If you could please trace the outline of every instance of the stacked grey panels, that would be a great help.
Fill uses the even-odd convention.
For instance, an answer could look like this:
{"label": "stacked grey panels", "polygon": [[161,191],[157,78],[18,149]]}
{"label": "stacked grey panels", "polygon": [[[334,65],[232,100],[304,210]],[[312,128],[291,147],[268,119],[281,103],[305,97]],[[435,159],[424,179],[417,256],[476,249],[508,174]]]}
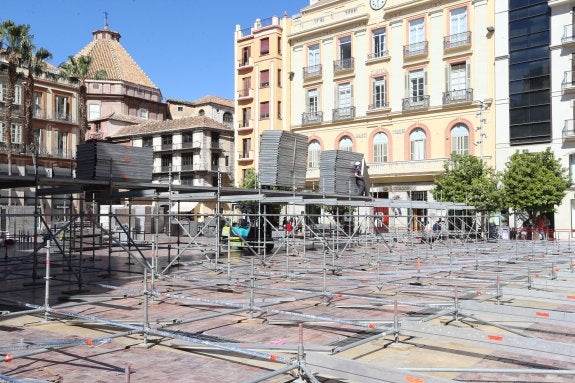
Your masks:
{"label": "stacked grey panels", "polygon": [[269,186],[294,187],[298,189],[304,188],[307,168],[307,136],[300,134],[284,131],[268,130],[263,132],[261,139],[260,154],[259,177],[261,185]]}
{"label": "stacked grey panels", "polygon": [[[362,162],[363,158],[363,154],[349,151],[335,150],[327,150],[320,153],[320,178],[319,189],[321,193],[352,195],[358,195],[359,190],[356,184],[354,172],[355,162]],[[368,177],[367,172],[364,168],[364,178]]]}
{"label": "stacked grey panels", "polygon": [[121,145],[96,141],[92,141],[77,146],[77,159],[76,178],[81,179],[108,180],[119,180],[145,182],[150,182],[152,179],[153,163],[153,149],[148,147],[129,147]]}

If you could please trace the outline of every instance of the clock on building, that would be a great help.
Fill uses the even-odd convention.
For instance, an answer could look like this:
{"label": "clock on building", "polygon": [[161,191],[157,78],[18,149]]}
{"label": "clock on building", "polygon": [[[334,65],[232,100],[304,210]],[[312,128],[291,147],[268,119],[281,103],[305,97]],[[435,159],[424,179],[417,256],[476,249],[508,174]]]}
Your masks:
{"label": "clock on building", "polygon": [[386,0],[370,0],[370,5],[372,9],[377,10],[382,9],[384,6],[386,2]]}

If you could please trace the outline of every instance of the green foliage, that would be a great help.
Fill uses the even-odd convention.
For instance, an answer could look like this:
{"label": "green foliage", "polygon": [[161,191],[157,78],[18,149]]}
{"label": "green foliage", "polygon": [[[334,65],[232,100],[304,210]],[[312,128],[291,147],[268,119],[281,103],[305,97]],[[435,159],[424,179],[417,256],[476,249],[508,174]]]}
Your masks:
{"label": "green foliage", "polygon": [[556,205],[560,204],[566,193],[571,183],[567,171],[554,156],[549,147],[545,151],[541,152],[518,151],[511,156],[502,177],[503,185],[503,193],[505,204],[516,212],[527,212],[532,219],[538,213],[554,212]]}
{"label": "green foliage", "polygon": [[489,167],[481,160],[477,157],[466,154],[458,154],[452,153],[450,159],[445,162],[444,166],[445,172],[435,180],[435,186],[431,191],[435,200],[443,202],[456,202],[465,203],[475,206],[478,211],[490,212],[495,211],[500,209],[502,205],[501,195],[498,185],[498,178],[493,169]]}
{"label": "green foliage", "polygon": [[240,186],[240,188],[249,189],[257,189],[259,185],[259,176],[257,172],[252,168],[248,169],[247,170]]}

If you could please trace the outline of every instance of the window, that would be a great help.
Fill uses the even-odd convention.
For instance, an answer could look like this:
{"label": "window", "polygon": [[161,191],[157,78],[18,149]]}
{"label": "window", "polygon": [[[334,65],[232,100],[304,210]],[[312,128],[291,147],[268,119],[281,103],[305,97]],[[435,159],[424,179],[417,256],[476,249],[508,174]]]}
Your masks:
{"label": "window", "polygon": [[66,155],[67,157],[67,149],[68,133],[64,132],[54,132],[56,133],[57,151],[57,155],[65,157]]}
{"label": "window", "polygon": [[413,131],[410,135],[410,156],[411,160],[424,160],[426,157],[425,149],[426,147],[426,134],[422,129],[418,128]]}
{"label": "window", "polygon": [[413,20],[409,21],[409,43],[410,45],[423,43],[424,39],[424,18],[420,18]]}
{"label": "window", "polygon": [[40,92],[34,92],[33,99],[33,116],[35,117],[44,118],[42,97],[42,93]]}
{"label": "window", "polygon": [[205,115],[205,111],[202,109],[201,108],[198,112],[199,117],[200,116],[204,116]]}
{"label": "window", "polygon": [[250,138],[246,138],[242,140],[242,153],[241,158],[250,158],[251,144],[251,140]]}
{"label": "window", "polygon": [[468,89],[470,88],[469,83],[469,76],[470,72],[469,68],[469,64],[463,63],[450,64],[446,69],[447,70],[446,77],[446,90],[450,101],[465,101],[467,98]]}
{"label": "window", "polygon": [[69,120],[69,102],[68,97],[64,96],[55,96],[55,116],[57,120],[62,120],[66,121]]}
{"label": "window", "polygon": [[278,78],[277,83],[278,87],[281,87],[282,86],[281,77],[281,73],[282,75],[281,69],[278,69],[277,72],[277,80]]}
{"label": "window", "polygon": [[242,52],[242,59],[241,63],[243,67],[249,63],[250,55],[250,47],[243,47]]}
{"label": "window", "polygon": [[409,73],[408,78],[408,96],[412,103],[417,103],[423,101],[423,97],[425,94],[425,90],[424,85],[425,81],[425,74],[423,70],[417,70]]}
{"label": "window", "polygon": [[265,55],[269,54],[269,38],[262,38],[260,41],[260,55]]}
{"label": "window", "polygon": [[572,184],[575,184],[575,154],[570,154],[569,157],[569,173]]}
{"label": "window", "polygon": [[[11,140],[13,144],[21,144],[22,142],[22,128],[21,124],[12,123],[11,136]],[[6,142],[6,132],[4,126],[5,126],[3,122],[0,122],[0,142]]]}
{"label": "window", "polygon": [[338,42],[339,46],[339,59],[343,61],[343,60],[347,60],[352,58],[351,49],[351,37],[349,36],[345,36],[347,37],[343,37],[339,38]]}
{"label": "window", "polygon": [[377,109],[386,107],[386,94],[385,77],[377,77],[372,79],[372,108]]}
{"label": "window", "polygon": [[462,124],[457,124],[451,131],[451,138],[452,142],[451,149],[452,152],[458,154],[469,154],[469,130],[466,125]]}
{"label": "window", "polygon": [[345,136],[341,138],[339,142],[339,150],[346,151],[352,151],[353,145],[353,143],[350,137],[346,136]]}
{"label": "window", "polygon": [[251,112],[251,108],[247,107],[249,108],[243,108],[242,111],[242,116],[241,127],[248,127],[250,126]]}
{"label": "window", "polygon": [[373,154],[375,163],[380,163],[387,162],[388,158],[388,136],[384,133],[380,132],[375,135],[373,141]]}
{"label": "window", "polygon": [[277,41],[277,46],[278,54],[281,55],[282,53],[282,40],[280,36],[278,36]]}
{"label": "window", "polygon": [[89,115],[88,119],[91,120],[98,119],[100,116],[100,105],[96,104],[91,104],[88,106],[89,110]]}
{"label": "window", "polygon": [[387,55],[386,38],[386,29],[382,28],[372,31],[372,48],[373,58],[383,57]]}
{"label": "window", "polygon": [[184,109],[184,107],[182,106],[178,106],[177,109],[178,112],[182,112]]}
{"label": "window", "polygon": [[153,147],[153,137],[149,136],[144,136],[146,137],[142,137],[142,147]]}
{"label": "window", "polygon": [[0,82],[0,101],[4,102],[6,97],[6,86],[8,86],[4,83]]}
{"label": "window", "polygon": [[319,93],[319,89],[309,89],[307,93],[307,112],[310,114],[317,114],[318,110]]}
{"label": "window", "polygon": [[314,67],[319,65],[320,63],[320,49],[319,44],[316,44],[308,46],[308,66],[310,67]]}
{"label": "window", "polygon": [[281,101],[277,101],[277,115],[278,119],[282,119],[282,105]]}
{"label": "window", "polygon": [[19,85],[15,85],[14,92],[14,104],[17,105],[21,105],[22,103],[22,87]]}
{"label": "window", "polygon": [[338,86],[338,106],[340,109],[343,108],[348,108],[352,106],[352,87],[351,83],[343,83]]}
{"label": "window", "polygon": [[193,133],[189,133],[189,132],[187,133],[183,133],[182,136],[182,142],[185,143],[192,143],[193,141]]}
{"label": "window", "polygon": [[172,148],[172,145],[173,139],[172,135],[163,135],[162,137],[161,135],[162,143],[162,148]]}
{"label": "window", "polygon": [[319,168],[320,156],[321,147],[318,141],[314,140],[309,143],[308,148],[308,168]]}
{"label": "window", "polygon": [[182,170],[193,170],[193,165],[194,163],[193,158],[193,154],[191,153],[184,153],[181,158],[182,168]]}
{"label": "window", "polygon": [[260,88],[265,88],[269,87],[269,70],[264,70],[260,71]]}
{"label": "window", "polygon": [[229,124],[233,123],[233,115],[229,112],[225,112],[223,115],[223,122]]}
{"label": "window", "polygon": [[451,10],[450,15],[450,33],[452,36],[451,42],[454,43],[454,38],[456,39],[460,38],[457,36],[462,36],[464,41],[466,39],[467,25],[467,7]]}
{"label": "window", "polygon": [[268,119],[269,117],[269,102],[265,101],[267,102],[261,102],[260,105],[260,119]]}
{"label": "window", "polygon": [[166,154],[161,156],[161,163],[162,171],[167,171],[171,170],[172,162],[172,157],[170,154]]}

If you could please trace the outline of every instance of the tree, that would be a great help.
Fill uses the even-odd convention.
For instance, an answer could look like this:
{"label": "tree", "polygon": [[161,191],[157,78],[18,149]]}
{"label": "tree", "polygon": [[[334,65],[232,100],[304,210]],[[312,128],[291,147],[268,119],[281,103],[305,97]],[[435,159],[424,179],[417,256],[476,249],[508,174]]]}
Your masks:
{"label": "tree", "polygon": [[567,188],[571,185],[567,169],[563,168],[549,147],[545,151],[541,152],[518,151],[512,155],[506,165],[506,169],[502,176],[504,200],[507,206],[515,212],[526,212],[531,220],[535,217],[536,213],[554,212],[556,206],[560,204],[566,193]]}
{"label": "tree", "polygon": [[79,136],[79,143],[83,143],[88,129],[87,100],[87,93],[86,80],[91,79],[99,80],[108,76],[105,70],[99,70],[91,68],[92,60],[91,56],[70,56],[68,61],[60,65],[62,77],[73,83],[79,84],[79,125],[80,129]]}
{"label": "tree", "polygon": [[6,92],[4,96],[5,105],[4,126],[4,138],[7,149],[8,174],[11,175],[12,159],[12,111],[15,101],[15,89],[18,78],[18,72],[17,70],[20,65],[25,47],[30,44],[31,38],[29,25],[18,25],[10,20],[4,20],[0,26],[0,54],[6,58],[8,68],[8,79],[6,87]]}
{"label": "tree", "polygon": [[444,166],[445,172],[434,181],[435,185],[431,192],[435,200],[443,202],[456,202],[465,203],[474,206],[477,211],[486,212],[491,212],[499,210],[502,206],[501,193],[498,185],[499,179],[493,169],[489,167],[480,158],[466,154],[460,154],[452,153],[450,159],[445,162]]}
{"label": "tree", "polygon": [[240,186],[240,188],[249,189],[258,189],[259,185],[259,176],[257,172],[252,168],[248,169],[247,169],[244,177]]}
{"label": "tree", "polygon": [[51,58],[52,54],[44,48],[36,49],[36,47],[30,42],[23,51],[23,63],[28,69],[27,79],[24,85],[24,121],[22,134],[25,145],[33,144],[33,149],[36,150],[37,146],[34,140],[34,133],[32,125],[33,117],[33,104],[34,94],[35,78],[39,77],[44,74],[49,74],[46,70],[47,64],[46,60]]}

